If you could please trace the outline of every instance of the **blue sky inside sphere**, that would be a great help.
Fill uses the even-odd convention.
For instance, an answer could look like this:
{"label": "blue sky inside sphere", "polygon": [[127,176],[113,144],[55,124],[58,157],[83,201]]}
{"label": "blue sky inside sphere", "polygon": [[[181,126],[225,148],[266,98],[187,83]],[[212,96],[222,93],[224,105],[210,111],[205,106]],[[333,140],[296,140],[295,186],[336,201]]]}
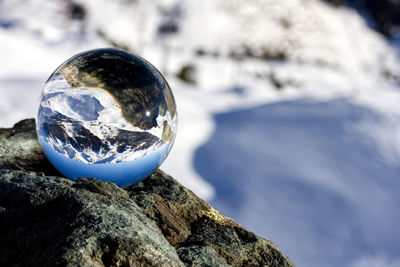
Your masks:
{"label": "blue sky inside sphere", "polygon": [[55,168],[67,177],[73,180],[83,177],[91,177],[106,181],[112,182],[122,187],[128,186],[136,183],[145,178],[157,169],[159,165],[163,162],[168,152],[168,146],[164,145],[157,150],[147,154],[145,156],[129,162],[107,163],[99,163],[89,164],[69,158],[59,153],[51,146],[47,142],[43,137],[39,135],[39,141],[46,155]]}

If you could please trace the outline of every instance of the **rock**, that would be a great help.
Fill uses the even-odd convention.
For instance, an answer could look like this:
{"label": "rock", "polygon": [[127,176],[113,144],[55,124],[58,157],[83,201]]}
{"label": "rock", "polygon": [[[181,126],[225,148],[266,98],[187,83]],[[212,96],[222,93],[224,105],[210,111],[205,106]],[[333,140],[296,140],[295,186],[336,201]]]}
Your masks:
{"label": "rock", "polygon": [[12,129],[0,129],[0,168],[9,168],[28,171],[37,171],[44,172],[48,175],[61,175],[51,164],[46,158],[37,139],[34,120],[30,119],[26,120],[23,120],[14,125]]}
{"label": "rock", "polygon": [[386,36],[391,38],[392,37],[398,38],[399,32],[398,28],[400,24],[400,2],[391,0],[324,0],[337,6],[349,5],[350,7],[354,7],[360,11],[368,14],[368,19],[373,21],[373,23],[370,22],[378,31],[382,33]]}
{"label": "rock", "polygon": [[92,178],[82,178],[76,181],[72,181],[61,176],[51,165],[44,156],[36,139],[34,119],[20,121],[11,129],[0,129],[0,266],[294,266],[292,262],[271,242],[256,236],[232,220],[215,210],[171,177],[159,170],[143,181],[127,188],[120,188],[112,183],[100,181]]}

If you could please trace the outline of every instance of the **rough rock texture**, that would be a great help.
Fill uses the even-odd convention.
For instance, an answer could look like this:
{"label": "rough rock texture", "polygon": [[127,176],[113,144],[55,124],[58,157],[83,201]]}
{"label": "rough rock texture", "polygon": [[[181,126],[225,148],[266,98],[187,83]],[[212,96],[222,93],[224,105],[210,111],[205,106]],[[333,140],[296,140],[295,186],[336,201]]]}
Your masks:
{"label": "rough rock texture", "polygon": [[145,180],[133,186],[122,189],[112,183],[104,182],[91,178],[82,178],[75,182],[60,176],[47,161],[37,143],[33,120],[25,120],[18,123],[11,129],[0,129],[0,266],[295,266],[274,244],[249,232],[229,218],[221,214],[165,173],[157,171]]}

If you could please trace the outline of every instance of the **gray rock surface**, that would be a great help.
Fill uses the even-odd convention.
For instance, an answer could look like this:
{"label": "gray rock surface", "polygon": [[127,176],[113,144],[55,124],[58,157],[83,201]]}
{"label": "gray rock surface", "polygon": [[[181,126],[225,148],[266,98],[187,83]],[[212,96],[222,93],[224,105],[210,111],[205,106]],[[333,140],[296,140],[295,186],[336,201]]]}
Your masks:
{"label": "gray rock surface", "polygon": [[34,120],[30,119],[19,122],[11,129],[0,129],[0,266],[295,266],[274,244],[247,231],[231,219],[221,214],[165,173],[159,170],[143,181],[127,188],[120,188],[112,183],[104,182],[91,178],[83,178],[76,181],[72,181],[61,176],[46,159],[36,139]]}

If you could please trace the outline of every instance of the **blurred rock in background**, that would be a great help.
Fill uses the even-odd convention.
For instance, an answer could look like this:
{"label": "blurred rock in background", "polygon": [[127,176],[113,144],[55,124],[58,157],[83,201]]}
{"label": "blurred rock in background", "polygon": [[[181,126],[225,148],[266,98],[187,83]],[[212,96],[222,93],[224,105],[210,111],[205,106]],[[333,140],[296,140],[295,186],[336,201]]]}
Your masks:
{"label": "blurred rock in background", "polygon": [[399,30],[400,20],[400,2],[395,0],[324,0],[337,6],[348,6],[353,7],[359,10],[363,14],[367,15],[371,22],[374,28],[388,37],[398,37],[400,34]]}

